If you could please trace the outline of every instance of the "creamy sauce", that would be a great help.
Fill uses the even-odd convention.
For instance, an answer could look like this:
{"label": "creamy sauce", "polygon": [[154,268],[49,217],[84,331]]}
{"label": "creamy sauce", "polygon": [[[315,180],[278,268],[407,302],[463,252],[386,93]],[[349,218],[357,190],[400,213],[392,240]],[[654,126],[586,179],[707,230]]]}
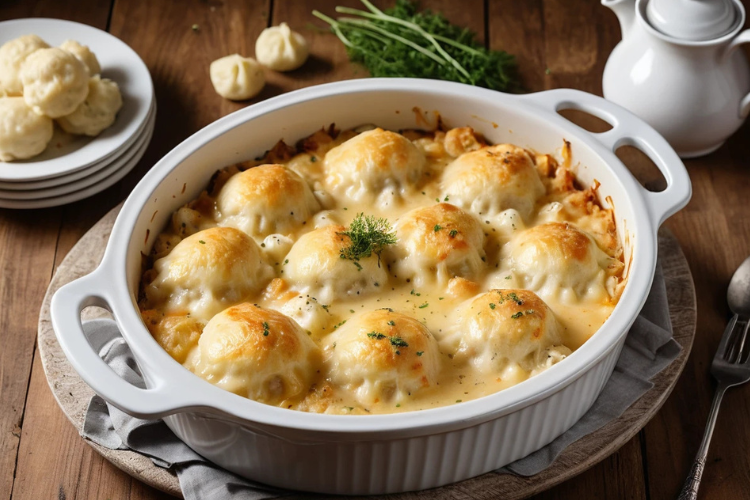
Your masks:
{"label": "creamy sauce", "polygon": [[[524,288],[501,257],[501,248],[524,229],[549,221],[549,215],[540,213],[541,209],[562,196],[553,196],[548,193],[537,204],[533,217],[525,223],[497,216],[491,217],[475,214],[484,229],[486,258],[484,272],[467,287],[452,289],[445,284],[431,283],[420,286],[389,273],[388,281],[378,284],[378,291],[365,296],[342,297],[324,306],[327,312],[321,329],[309,331],[311,338],[324,349],[329,335],[358,313],[387,307],[413,317],[426,325],[441,347],[441,370],[436,384],[420,390],[407,400],[398,402],[383,400],[367,405],[359,403],[351,394],[326,382],[325,365],[308,397],[284,401],[280,406],[309,411],[347,414],[390,413],[418,410],[460,403],[491,394],[526,380],[533,374],[512,362],[500,373],[485,374],[475,369],[470,362],[454,362],[446,346],[455,330],[455,311],[460,304],[494,288]],[[357,203],[327,195],[319,196],[325,190],[323,166],[325,153],[300,153],[287,163],[288,167],[305,178],[321,201],[325,214],[319,214],[293,234],[286,235],[296,242],[302,234],[328,224],[348,225],[360,213],[386,218],[393,226],[404,213],[415,208],[432,206],[439,202],[450,202],[450,197],[440,196],[439,174],[453,158],[445,154],[434,154],[432,139],[426,138],[414,141],[428,156],[429,168],[408,197],[387,204]],[[616,297],[602,304],[567,300],[560,296],[541,296],[559,321],[562,344],[575,351],[594,334],[609,316],[616,302]],[[299,297],[320,302],[311,291],[292,282],[285,281],[281,291],[270,287],[245,300],[265,308],[278,310],[289,299]],[[268,251],[265,257],[274,270],[277,278],[283,279],[286,262],[279,254],[272,257]],[[217,225],[216,219],[207,218],[201,226],[201,230]],[[184,364],[191,369],[196,357],[194,352]]]}

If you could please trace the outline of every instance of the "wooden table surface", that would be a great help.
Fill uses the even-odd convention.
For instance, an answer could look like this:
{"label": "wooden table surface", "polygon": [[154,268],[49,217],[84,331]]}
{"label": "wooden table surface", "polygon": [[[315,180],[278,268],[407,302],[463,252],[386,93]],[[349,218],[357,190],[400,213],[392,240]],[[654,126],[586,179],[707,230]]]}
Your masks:
{"label": "wooden table surface", "polygon": [[[94,197],[67,206],[41,210],[0,212],[0,499],[154,499],[166,496],[125,475],[90,449],[60,411],[48,387],[35,344],[39,307],[54,270],[75,242],[104,214],[126,197],[145,172],[177,143],[216,119],[252,103],[296,88],[343,79],[366,77],[366,72],[350,65],[340,42],[328,33],[312,28],[314,7],[331,15],[336,4],[356,5],[356,0],[258,0],[253,2],[237,0],[5,0],[0,3],[0,20],[29,17],[50,17],[74,20],[108,31],[130,45],[148,65],[154,82],[159,108],[154,137],[143,160],[123,181]],[[685,162],[693,181],[694,194],[689,206],[665,223],[679,238],[694,275],[698,298],[698,325],[693,351],[679,383],[661,411],[639,435],[606,460],[577,477],[537,497],[545,499],[674,499],[699,446],[714,387],[708,371],[728,314],[724,292],[734,269],[750,252],[750,130],[746,125],[713,155]],[[525,87],[531,91],[568,86],[601,95],[601,75],[607,56],[621,38],[616,16],[593,0],[423,0],[421,5],[443,12],[452,22],[472,28],[490,48],[502,48],[517,56]],[[251,102],[233,103],[216,96],[209,81],[208,64],[216,58],[236,52],[252,57],[256,38],[263,28],[284,21],[305,35],[311,46],[311,60],[300,70],[287,75],[268,72],[268,84],[259,97]],[[750,499],[750,385],[730,390],[723,403],[701,487],[701,499]],[[625,151],[622,157],[647,186],[660,183],[651,166],[635,153]]]}

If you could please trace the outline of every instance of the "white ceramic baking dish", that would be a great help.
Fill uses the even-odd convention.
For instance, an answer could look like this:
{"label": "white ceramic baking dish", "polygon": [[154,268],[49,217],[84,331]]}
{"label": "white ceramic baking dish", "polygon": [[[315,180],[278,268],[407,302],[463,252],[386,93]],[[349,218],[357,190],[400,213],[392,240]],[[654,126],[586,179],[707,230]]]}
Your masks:
{"label": "white ceramic baking dish", "polygon": [[[94,272],[61,288],[52,299],[52,320],[58,339],[71,363],[84,380],[109,403],[140,418],[164,418],[170,428],[193,449],[210,460],[245,477],[278,486],[325,493],[370,494],[423,489],[454,482],[491,471],[541,448],[569,428],[589,409],[612,372],[628,330],[643,305],[652,282],[657,256],[656,230],[664,220],[686,204],[691,194],[691,182],[681,161],[662,137],[631,113],[594,95],[563,88],[519,97],[454,83],[406,79],[365,79],[317,86],[276,97],[232,114],[200,130],[169,153],[143,178],[126,202],[116,222],[101,265]],[[608,320],[590,340],[567,359],[528,381],[487,397],[447,407],[394,415],[348,416],[305,413],[264,405],[219,389],[189,372],[159,347],[141,321],[136,301],[141,269],[141,253],[146,253],[174,210],[197,196],[218,168],[260,155],[282,137],[290,144],[333,122],[342,130],[371,122],[390,129],[421,127],[434,116],[437,111],[448,126],[473,126],[494,143],[509,142],[541,152],[559,151],[565,139],[571,142],[578,177],[585,185],[597,179],[603,204],[613,204],[626,257],[628,281],[621,299]],[[111,310],[135,356],[149,388],[139,389],[123,381],[93,352],[81,328],[80,311],[91,304]],[[651,193],[641,187],[612,151],[627,144],[635,145],[654,160],[669,184],[663,192]],[[556,111],[571,108],[586,111],[614,125],[606,133],[592,134],[563,119]]]}

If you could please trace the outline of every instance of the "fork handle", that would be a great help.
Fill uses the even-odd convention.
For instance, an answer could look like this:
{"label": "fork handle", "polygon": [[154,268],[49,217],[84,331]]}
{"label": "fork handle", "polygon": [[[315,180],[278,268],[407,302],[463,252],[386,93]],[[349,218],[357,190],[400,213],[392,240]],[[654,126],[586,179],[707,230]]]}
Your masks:
{"label": "fork handle", "polygon": [[710,412],[709,417],[701,445],[693,463],[689,474],[678,497],[678,500],[697,500],[699,486],[705,466],[709,447],[712,435],[716,422],[721,401],[728,385],[723,383],[718,385],[715,391]]}

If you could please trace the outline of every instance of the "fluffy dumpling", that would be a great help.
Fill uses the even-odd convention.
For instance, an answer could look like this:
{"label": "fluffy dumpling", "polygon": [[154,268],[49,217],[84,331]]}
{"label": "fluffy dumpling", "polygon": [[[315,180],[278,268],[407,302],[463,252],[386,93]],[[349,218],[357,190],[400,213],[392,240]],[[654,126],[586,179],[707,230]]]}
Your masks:
{"label": "fluffy dumpling", "polygon": [[516,209],[525,220],[530,217],[536,202],[546,191],[531,157],[524,149],[508,144],[502,144],[483,148],[463,154],[456,159],[445,169],[441,181],[442,197],[448,196],[452,203],[479,214],[493,216],[507,209]]}
{"label": "fluffy dumpling", "polygon": [[62,129],[69,133],[90,136],[96,136],[114,123],[116,115],[122,106],[122,98],[117,84],[109,79],[101,79],[98,75],[89,79],[89,92],[84,102],[79,105],[73,113],[62,117],[57,120]]}
{"label": "fluffy dumpling", "polygon": [[5,97],[0,99],[0,160],[6,162],[15,160],[31,158],[44,150],[51,139],[53,134],[53,123],[50,118],[34,113],[26,104],[22,97]]}
{"label": "fluffy dumpling", "polygon": [[472,214],[448,203],[440,203],[424,208],[415,209],[404,215],[395,225],[398,242],[388,250],[387,258],[393,273],[400,279],[412,279],[418,287],[434,281],[445,285],[452,277],[472,278],[478,275],[484,264],[485,253],[483,248],[485,237],[481,224]]}
{"label": "fluffy dumpling", "polygon": [[388,277],[385,266],[381,264],[378,256],[374,254],[356,261],[342,258],[342,250],[351,245],[351,239],[343,233],[347,229],[337,224],[320,228],[305,234],[299,238],[290,251],[283,265],[284,276],[289,280],[292,286],[317,298],[319,302],[326,304],[343,299],[365,295],[376,290],[387,283]]}
{"label": "fluffy dumpling", "polygon": [[23,92],[23,86],[19,74],[23,63],[29,55],[38,50],[49,47],[49,45],[36,35],[25,35],[7,42],[0,47],[0,93],[4,92],[9,95],[21,95]]}
{"label": "fluffy dumpling", "polygon": [[550,353],[554,351],[564,356],[570,354],[570,350],[561,343],[560,328],[554,315],[545,303],[533,292],[520,289],[495,289],[478,296],[461,306],[456,330],[458,334],[458,346],[453,357],[457,362],[467,361],[483,373],[495,373],[499,375],[514,376],[519,369],[523,371],[522,379],[542,366],[547,367]]}
{"label": "fluffy dumpling", "polygon": [[265,78],[263,69],[257,61],[251,58],[245,58],[236,53],[221,58],[212,62],[209,70],[210,78],[215,90],[220,96],[232,100],[244,100],[252,98],[260,92],[265,85]]}
{"label": "fluffy dumpling", "polygon": [[329,151],[325,157],[325,182],[331,190],[352,200],[362,202],[373,202],[379,199],[382,204],[389,204],[391,200],[397,200],[412,189],[421,179],[426,169],[426,160],[423,153],[410,141],[401,134],[378,128],[361,133]]}
{"label": "fluffy dumpling", "polygon": [[520,278],[524,287],[538,292],[544,296],[561,293],[565,296],[572,293],[571,299],[583,298],[600,301],[609,299],[607,279],[613,272],[617,272],[622,268],[618,261],[610,257],[597,246],[592,237],[572,224],[565,222],[552,222],[533,227],[524,231],[508,244],[503,250],[507,256],[506,264],[517,279]]}
{"label": "fluffy dumpling", "polygon": [[436,341],[427,327],[412,317],[385,309],[359,314],[327,337],[324,350],[328,377],[331,383],[348,391],[362,404],[372,404],[380,402],[398,403],[407,399],[423,389],[436,385],[440,367],[440,352]]}
{"label": "fluffy dumpling", "polygon": [[46,48],[37,50],[27,57],[22,66],[20,76],[23,86],[23,94],[26,102],[36,113],[46,115],[52,118],[58,118],[73,113],[79,105],[83,103],[89,91],[89,71],[86,65],[74,55],[60,48]]}
{"label": "fluffy dumpling", "polygon": [[222,188],[217,198],[217,206],[221,215],[219,221],[220,225],[238,228],[253,237],[261,238],[274,233],[287,234],[293,232],[321,209],[320,205],[305,180],[297,174],[281,165],[261,165],[232,176]]}
{"label": "fluffy dumpling", "polygon": [[243,303],[228,308],[217,315],[208,322],[198,343],[199,349],[192,370],[206,380],[228,391],[267,404],[276,404],[306,395],[320,365],[321,355],[320,350],[297,323],[288,317],[274,310],[264,309],[249,303]]}
{"label": "fluffy dumpling", "polygon": [[101,73],[101,67],[94,53],[90,50],[88,46],[80,44],[80,43],[74,40],[66,40],[62,45],[61,43],[60,48],[73,54],[84,63],[87,67],[91,76],[97,75]]}
{"label": "fluffy dumpling", "polygon": [[254,240],[241,231],[233,228],[220,227],[203,230],[183,239],[167,256],[155,261],[153,269],[154,279],[143,288],[149,304],[171,314],[187,314],[206,322],[215,314],[229,306],[241,302],[262,289],[273,276],[272,268],[262,260],[260,249]]}

